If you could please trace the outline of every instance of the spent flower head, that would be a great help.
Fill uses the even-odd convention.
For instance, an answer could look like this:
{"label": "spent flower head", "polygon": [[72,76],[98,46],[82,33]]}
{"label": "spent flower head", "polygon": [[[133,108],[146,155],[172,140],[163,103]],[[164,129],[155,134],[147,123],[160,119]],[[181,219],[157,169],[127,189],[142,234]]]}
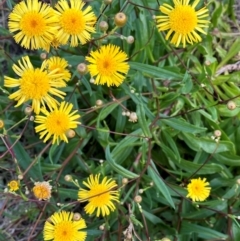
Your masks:
{"label": "spent flower head", "polygon": [[52,186],[48,183],[50,182],[44,181],[42,182],[36,182],[35,181],[34,186],[32,190],[35,197],[39,200],[47,200],[51,198],[51,194]]}

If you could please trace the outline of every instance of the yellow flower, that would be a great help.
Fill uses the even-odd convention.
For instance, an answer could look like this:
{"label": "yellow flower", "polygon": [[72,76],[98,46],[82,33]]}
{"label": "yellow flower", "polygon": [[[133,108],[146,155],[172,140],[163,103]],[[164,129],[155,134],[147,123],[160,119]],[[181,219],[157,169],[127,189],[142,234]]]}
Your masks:
{"label": "yellow flower", "polygon": [[38,2],[38,0],[25,0],[27,1],[22,1],[15,6],[12,12],[9,16],[9,20],[8,24],[10,32],[15,33],[14,38],[17,43],[20,43],[20,45],[28,49],[38,49],[50,43],[56,33],[57,29],[57,23],[58,19],[56,14],[54,10],[46,3]]}
{"label": "yellow flower", "polygon": [[57,212],[52,215],[45,223],[43,231],[44,241],[49,241],[47,240],[56,241],[83,241],[86,239],[87,233],[86,231],[82,231],[80,230],[86,228],[86,224],[84,219],[81,218],[80,220],[76,221],[72,220],[74,215],[72,212],[60,211],[62,212]]}
{"label": "yellow flower", "polygon": [[181,42],[185,48],[186,42],[192,44],[195,42],[201,42],[202,40],[200,36],[196,31],[206,34],[203,28],[207,28],[209,24],[209,20],[203,19],[209,16],[208,9],[204,7],[197,11],[195,11],[195,8],[201,0],[195,0],[192,5],[188,5],[190,0],[173,0],[174,4],[174,8],[170,5],[165,3],[160,7],[160,11],[165,15],[158,16],[156,17],[157,21],[157,26],[159,31],[163,31],[168,30],[168,32],[166,36],[166,40],[168,40],[172,34],[172,38],[171,42],[178,47]]}
{"label": "yellow flower", "polygon": [[46,61],[46,65],[49,72],[55,71],[56,70],[55,74],[62,74],[62,78],[65,81],[69,81],[71,77],[71,75],[68,69],[67,70],[68,64],[68,63],[65,59],[58,57],[51,57],[47,60]]}
{"label": "yellow flower", "polygon": [[40,69],[38,68],[34,69],[33,65],[32,65],[28,56],[22,58],[22,63],[19,59],[18,65],[14,64],[12,68],[16,74],[21,78],[15,79],[4,75],[4,86],[12,88],[19,87],[19,90],[10,95],[9,94],[9,98],[18,101],[16,107],[20,105],[29,100],[32,100],[32,108],[37,115],[40,111],[40,106],[41,104],[45,106],[45,104],[51,109],[57,106],[58,101],[48,94],[51,94],[57,96],[63,99],[65,94],[65,93],[55,88],[63,87],[66,86],[65,82],[59,79],[64,74],[59,74],[54,71],[48,73],[45,69],[44,63]]}
{"label": "yellow flower", "polygon": [[206,177],[205,179],[204,177],[202,181],[201,178],[197,178],[199,179],[191,179],[191,182],[189,183],[187,187],[188,193],[187,197],[191,198],[194,201],[204,201],[210,194],[211,187],[209,187],[209,182],[206,182]]}
{"label": "yellow flower", "polygon": [[129,69],[129,65],[126,61],[128,57],[126,53],[120,50],[121,49],[117,46],[109,44],[105,46],[101,46],[99,50],[93,51],[90,52],[90,56],[85,58],[90,63],[88,67],[88,68],[90,72],[91,76],[95,78],[95,84],[107,84],[107,86],[113,86],[111,85],[119,86],[123,81]]}
{"label": "yellow flower", "polygon": [[13,180],[11,181],[6,185],[8,186],[10,191],[13,192],[17,191],[19,189],[20,185],[18,181],[17,180]]}
{"label": "yellow flower", "polygon": [[114,211],[115,209],[114,201],[119,202],[119,193],[117,190],[113,190],[113,189],[118,187],[115,181],[106,177],[105,176],[101,183],[99,180],[100,174],[93,176],[92,174],[87,180],[87,182],[83,182],[84,185],[90,189],[91,190],[80,189],[78,193],[79,201],[82,202],[88,201],[89,202],[85,207],[85,209],[86,213],[91,214],[97,209],[97,213],[96,216],[99,217],[101,213],[103,217],[110,214],[110,211]]}
{"label": "yellow flower", "polygon": [[3,120],[1,118],[0,120],[0,129],[4,128],[5,124]]}
{"label": "yellow flower", "polygon": [[50,182],[43,181],[45,182],[35,182],[34,185],[33,189],[33,193],[36,198],[40,200],[47,200],[51,198],[51,194],[52,186],[48,183]]}
{"label": "yellow flower", "polygon": [[55,36],[52,41],[49,43],[44,45],[42,48],[48,52],[49,52],[51,47],[55,48],[53,49],[58,49],[59,48],[61,44],[57,39]]}
{"label": "yellow flower", "polygon": [[91,39],[91,33],[95,32],[94,24],[96,23],[96,17],[92,11],[91,6],[88,6],[83,10],[85,3],[81,0],[70,0],[70,7],[68,1],[64,0],[59,0],[55,7],[57,11],[59,18],[59,24],[58,22],[59,28],[56,37],[61,44],[67,44],[68,40],[70,40],[70,46],[74,47],[78,45],[80,40],[80,44],[84,44]]}
{"label": "yellow flower", "polygon": [[37,133],[40,132],[40,139],[44,138],[43,142],[45,142],[53,136],[53,144],[55,143],[59,144],[59,140],[64,140],[62,141],[68,142],[67,136],[66,135],[68,130],[77,128],[77,125],[81,123],[77,121],[76,120],[80,118],[80,114],[76,114],[77,110],[71,112],[72,108],[73,108],[73,104],[65,102],[61,102],[59,107],[54,108],[54,110],[50,112],[42,107],[41,112],[46,116],[38,115],[36,116],[35,121],[35,122],[40,124],[34,128]]}

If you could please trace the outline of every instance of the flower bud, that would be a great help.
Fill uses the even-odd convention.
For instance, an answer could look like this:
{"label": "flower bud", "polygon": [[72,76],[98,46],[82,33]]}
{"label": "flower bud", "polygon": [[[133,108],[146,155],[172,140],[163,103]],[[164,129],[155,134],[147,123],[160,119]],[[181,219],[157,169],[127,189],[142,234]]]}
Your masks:
{"label": "flower bud", "polygon": [[67,129],[66,135],[68,138],[72,138],[75,137],[76,133],[74,130],[70,129],[68,131]]}
{"label": "flower bud", "polygon": [[104,231],[105,227],[105,225],[103,224],[99,226],[99,230]]}
{"label": "flower bud", "polygon": [[216,137],[220,137],[222,133],[221,132],[220,130],[215,130],[214,133],[215,138]]}
{"label": "flower bud", "polygon": [[233,101],[228,101],[227,106],[228,109],[230,110],[234,110],[236,107],[236,103]]}
{"label": "flower bud", "polygon": [[64,180],[68,182],[72,181],[72,176],[70,175],[65,175]]}
{"label": "flower bud", "polygon": [[123,178],[122,180],[122,184],[125,185],[128,183],[128,179],[127,178]]}
{"label": "flower bud", "polygon": [[107,31],[109,26],[107,22],[105,21],[101,21],[99,24],[99,26],[100,30],[104,32]]}
{"label": "flower bud", "polygon": [[138,195],[134,197],[134,201],[137,203],[141,203],[142,199],[143,198],[139,195]]}
{"label": "flower bud", "polygon": [[115,21],[116,26],[121,27],[122,27],[126,24],[127,20],[127,16],[122,12],[120,12],[116,14],[114,18],[114,23]]}
{"label": "flower bud", "polygon": [[160,240],[162,241],[171,241],[169,238],[165,237],[162,239]]}
{"label": "flower bud", "polygon": [[132,44],[134,41],[134,37],[132,36],[128,36],[127,39],[127,43]]}
{"label": "flower bud", "polygon": [[32,107],[28,106],[24,109],[24,113],[29,116],[29,114],[30,116],[33,110]]}
{"label": "flower bud", "polygon": [[108,5],[112,3],[112,0],[104,0],[104,4]]}
{"label": "flower bud", "polygon": [[29,118],[30,121],[34,121],[34,116],[30,116],[30,120]]}
{"label": "flower bud", "polygon": [[88,68],[86,64],[84,63],[80,63],[79,65],[78,63],[77,70],[81,75],[87,74],[86,73],[88,72]]}
{"label": "flower bud", "polygon": [[73,218],[74,221],[79,221],[81,218],[81,214],[79,213],[74,213]]}
{"label": "flower bud", "polygon": [[47,59],[47,53],[44,53],[44,52],[40,54],[40,59],[43,60]]}
{"label": "flower bud", "polygon": [[99,100],[96,101],[96,106],[102,106],[103,105],[103,101],[99,99]]}
{"label": "flower bud", "polygon": [[18,176],[18,180],[22,180],[23,179],[23,175],[19,174]]}

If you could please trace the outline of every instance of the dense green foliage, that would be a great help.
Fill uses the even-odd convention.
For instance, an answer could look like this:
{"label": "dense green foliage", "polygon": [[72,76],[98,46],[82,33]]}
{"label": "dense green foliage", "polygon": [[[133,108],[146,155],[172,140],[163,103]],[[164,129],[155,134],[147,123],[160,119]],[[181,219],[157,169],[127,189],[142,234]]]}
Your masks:
{"label": "dense green foliage", "polygon": [[[75,48],[67,46],[51,50],[48,56],[60,56],[68,61],[72,77],[64,91],[68,94],[65,99],[73,104],[81,116],[81,123],[76,130],[76,136],[67,143],[62,142],[58,145],[42,142],[34,130],[35,123],[24,113],[25,105],[15,108],[15,103],[7,97],[12,90],[4,87],[4,75],[15,77],[12,66],[20,57],[28,55],[36,68],[41,65],[40,55],[42,51],[26,51],[16,44],[7,29],[7,16],[18,1],[8,0],[1,4],[0,51],[0,119],[4,121],[5,126],[0,131],[0,224],[0,240],[42,240],[42,229],[47,218],[59,209],[79,212],[86,221],[88,234],[87,241],[96,240],[124,240],[124,230],[130,228],[133,240],[161,240],[166,237],[173,241],[222,240],[240,240],[239,211],[240,173],[240,107],[239,72],[235,64],[239,59],[240,46],[239,29],[233,1],[210,1],[207,6],[210,12],[210,24],[207,35],[201,35],[204,41],[182,48],[176,48],[164,39],[165,33],[158,31],[153,15],[159,15],[159,5],[162,1],[152,0],[113,0],[111,5],[105,5],[102,0],[89,1],[99,21],[104,20],[108,22],[110,32],[114,27],[114,15],[120,11],[124,12],[128,17],[127,25],[104,37],[97,23],[91,42]],[[89,53],[89,48],[109,43],[117,45],[129,56],[130,69],[124,83],[117,87],[109,87],[90,83],[90,74],[82,76],[75,69]],[[118,209],[105,218],[86,215],[84,211],[84,204],[77,201],[78,188],[72,183],[64,180],[65,175],[71,175],[82,187],[82,183],[92,173],[113,178],[117,182],[120,193],[120,202],[116,204]],[[210,184],[211,194],[205,202],[193,202],[187,197],[187,186],[191,178],[206,178]],[[31,192],[34,182],[51,180],[53,188],[52,198],[48,201],[37,201]],[[8,182],[17,178],[19,174],[23,175],[20,190],[15,193],[4,192]],[[136,111],[138,122],[130,122],[128,117],[122,113]],[[134,36],[135,42],[130,44],[120,36]],[[136,194],[143,198],[140,204],[134,201]],[[96,100],[102,100],[103,104],[96,107]],[[129,178],[126,185],[122,184],[122,178]],[[216,136],[215,130],[221,130],[221,137]],[[98,229],[101,224],[105,224],[104,230]],[[229,104],[236,104],[236,108],[232,108]],[[26,187],[30,193],[25,195]],[[171,0],[163,1],[172,4]],[[205,5],[203,1],[198,5]],[[231,63],[233,72],[229,67]]]}

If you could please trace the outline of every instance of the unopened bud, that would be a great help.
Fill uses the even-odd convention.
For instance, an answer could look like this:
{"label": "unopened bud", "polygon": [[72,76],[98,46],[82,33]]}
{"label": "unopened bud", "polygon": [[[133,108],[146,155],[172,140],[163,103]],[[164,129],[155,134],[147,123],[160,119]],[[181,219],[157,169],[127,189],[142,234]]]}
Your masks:
{"label": "unopened bud", "polygon": [[18,176],[18,180],[22,180],[23,179],[23,175],[19,174]]}
{"label": "unopened bud", "polygon": [[105,21],[101,21],[99,24],[99,26],[100,30],[104,32],[107,31],[109,26],[107,22]]}
{"label": "unopened bud", "polygon": [[81,75],[87,74],[86,73],[88,72],[88,68],[86,64],[84,63],[80,63],[79,65],[78,63],[77,70]]}
{"label": "unopened bud", "polygon": [[94,83],[95,81],[94,77],[93,79],[92,77],[90,80],[90,83]]}
{"label": "unopened bud", "polygon": [[139,194],[141,194],[145,191],[143,189],[139,189],[138,193],[139,191]]}
{"label": "unopened bud", "polygon": [[30,116],[30,120],[29,118],[30,121],[34,121],[34,116]]}
{"label": "unopened bud", "polygon": [[112,3],[112,0],[104,0],[104,3],[107,4],[107,5]]}
{"label": "unopened bud", "polygon": [[121,27],[122,27],[126,24],[127,20],[127,16],[122,12],[120,12],[116,14],[114,18],[114,23],[115,21],[116,26]]}
{"label": "unopened bud", "polygon": [[240,179],[237,179],[237,182],[240,186]]}
{"label": "unopened bud", "polygon": [[215,138],[216,137],[220,137],[222,133],[221,132],[220,130],[215,130],[214,133]]}
{"label": "unopened bud", "polygon": [[70,129],[68,131],[67,129],[66,135],[68,138],[72,138],[75,137],[76,133],[74,130]]}
{"label": "unopened bud", "polygon": [[99,230],[104,231],[105,227],[105,225],[103,224],[99,226]]}
{"label": "unopened bud", "polygon": [[138,195],[134,197],[134,201],[137,203],[141,203],[142,199],[143,198],[139,195]]}
{"label": "unopened bud", "polygon": [[122,180],[122,184],[125,185],[128,183],[128,179],[127,178],[123,178]]}
{"label": "unopened bud", "polygon": [[32,107],[28,106],[24,109],[24,113],[27,115],[31,115],[32,111],[33,111]]}
{"label": "unopened bud", "polygon": [[134,41],[134,37],[132,36],[128,36],[127,39],[127,43],[132,44]]}
{"label": "unopened bud", "polygon": [[40,59],[43,60],[47,59],[47,53],[41,53],[40,55]]}
{"label": "unopened bud", "polygon": [[162,239],[160,240],[162,241],[171,241],[169,238],[165,237]]}
{"label": "unopened bud", "polygon": [[103,101],[99,99],[99,100],[96,101],[96,106],[102,106],[103,105]]}
{"label": "unopened bud", "polygon": [[234,110],[236,107],[236,103],[233,101],[228,101],[227,106],[228,109],[230,110]]}
{"label": "unopened bud", "polygon": [[68,182],[72,181],[72,176],[70,175],[65,175],[64,180]]}
{"label": "unopened bud", "polygon": [[81,214],[79,213],[74,213],[73,218],[74,221],[79,221],[81,218]]}

